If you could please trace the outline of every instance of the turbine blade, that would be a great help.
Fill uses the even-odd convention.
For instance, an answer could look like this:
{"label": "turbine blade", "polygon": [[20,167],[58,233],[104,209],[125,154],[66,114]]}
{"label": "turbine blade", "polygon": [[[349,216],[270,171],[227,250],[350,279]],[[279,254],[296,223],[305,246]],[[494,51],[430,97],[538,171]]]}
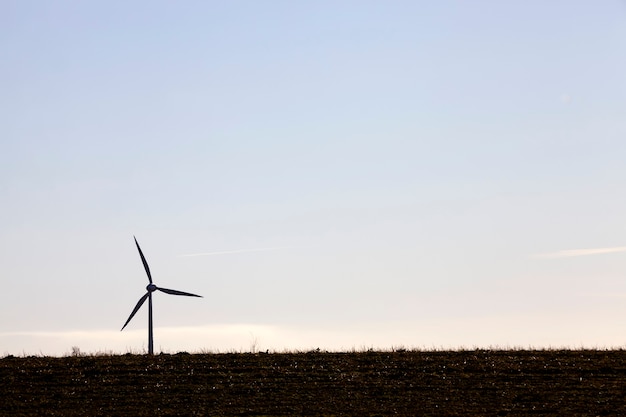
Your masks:
{"label": "turbine blade", "polygon": [[146,272],[149,279],[149,282],[152,283],[152,280],[150,270],[147,262],[137,241],[135,237],[134,238],[135,242],[141,258],[143,264]]}
{"label": "turbine blade", "polygon": [[176,290],[169,289],[157,287],[157,289],[168,294],[175,295],[189,296],[198,297],[202,298],[202,296],[190,293],[180,291]]}
{"label": "turbine blade", "polygon": [[129,317],[124,325],[121,330],[123,330],[131,320],[140,308],[145,301],[149,296],[151,292],[147,292],[144,296],[142,296],[136,305]]}

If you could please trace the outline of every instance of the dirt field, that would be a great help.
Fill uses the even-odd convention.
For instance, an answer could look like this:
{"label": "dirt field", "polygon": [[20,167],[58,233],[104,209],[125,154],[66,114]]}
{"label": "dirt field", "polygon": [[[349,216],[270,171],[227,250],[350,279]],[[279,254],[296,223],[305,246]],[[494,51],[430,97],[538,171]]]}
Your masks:
{"label": "dirt field", "polygon": [[138,355],[67,357],[8,357],[0,359],[0,415],[101,416],[222,416],[336,415],[505,416],[551,415],[574,416],[626,416],[626,351],[564,350],[516,351],[472,351],[324,353],[185,354],[146,356]]}

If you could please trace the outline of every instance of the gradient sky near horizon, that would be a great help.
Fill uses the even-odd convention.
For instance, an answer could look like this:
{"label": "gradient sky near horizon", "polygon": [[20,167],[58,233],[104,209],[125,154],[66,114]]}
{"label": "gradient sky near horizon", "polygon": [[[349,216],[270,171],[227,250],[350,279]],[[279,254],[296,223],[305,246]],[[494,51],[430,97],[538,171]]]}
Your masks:
{"label": "gradient sky near horizon", "polygon": [[201,299],[154,294],[155,346],[156,351],[327,349],[410,347],[610,347],[626,345],[626,3],[622,1],[347,1],[182,1],[9,1],[0,3],[0,354],[66,354],[75,346],[86,352],[146,350],[147,308],[143,307],[124,331],[119,331],[148,283],[132,237],[137,236],[157,285],[204,295]]}

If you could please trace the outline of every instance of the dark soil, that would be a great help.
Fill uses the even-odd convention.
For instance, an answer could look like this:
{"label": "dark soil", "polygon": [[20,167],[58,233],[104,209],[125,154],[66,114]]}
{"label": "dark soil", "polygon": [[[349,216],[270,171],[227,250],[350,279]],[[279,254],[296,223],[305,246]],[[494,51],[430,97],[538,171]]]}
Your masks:
{"label": "dark soil", "polygon": [[537,415],[588,416],[626,416],[626,351],[567,350],[513,351],[476,350],[472,351],[433,351],[330,353],[185,354],[147,356],[137,355],[67,357],[8,357],[0,359],[0,416],[44,415],[55,416],[284,416],[290,415],[319,416],[323,415],[386,416],[533,416]]}

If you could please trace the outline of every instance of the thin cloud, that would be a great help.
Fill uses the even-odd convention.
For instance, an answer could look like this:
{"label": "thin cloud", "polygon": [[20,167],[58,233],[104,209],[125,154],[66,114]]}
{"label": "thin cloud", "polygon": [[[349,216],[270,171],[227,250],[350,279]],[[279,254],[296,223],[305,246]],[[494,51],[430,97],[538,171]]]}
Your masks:
{"label": "thin cloud", "polygon": [[597,298],[617,298],[622,299],[626,298],[626,293],[583,293],[578,296],[584,297]]}
{"label": "thin cloud", "polygon": [[575,257],[595,255],[622,252],[626,252],[626,246],[622,246],[618,247],[598,248],[565,250],[547,253],[538,254],[533,257],[547,259],[562,258]]}
{"label": "thin cloud", "polygon": [[187,254],[179,255],[179,257],[188,257],[209,256],[224,255],[231,254],[235,254],[253,252],[269,251],[285,249],[289,249],[289,247],[271,247],[269,248],[261,248],[241,249],[221,251],[207,252],[203,253]]}

